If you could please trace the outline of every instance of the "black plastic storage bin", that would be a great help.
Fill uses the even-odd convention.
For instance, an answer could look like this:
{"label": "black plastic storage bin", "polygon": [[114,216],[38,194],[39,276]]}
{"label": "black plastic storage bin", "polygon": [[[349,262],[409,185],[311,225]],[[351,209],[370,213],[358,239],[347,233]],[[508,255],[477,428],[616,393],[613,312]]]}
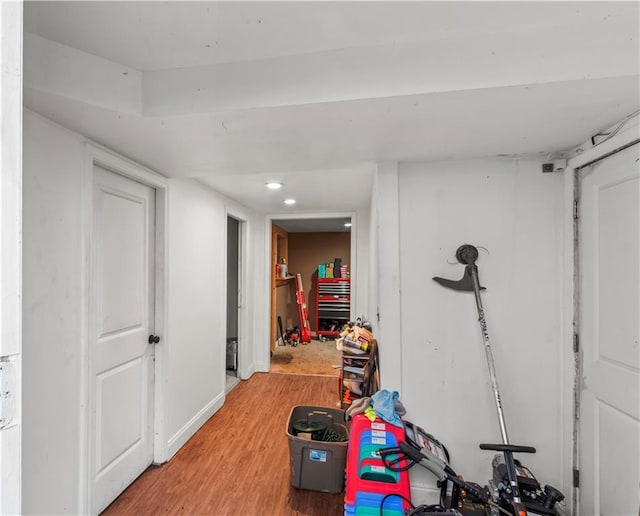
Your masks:
{"label": "black plastic storage bin", "polygon": [[[297,488],[333,493],[341,493],[344,488],[346,460],[348,443],[349,426],[344,417],[346,411],[339,409],[314,406],[294,406],[291,411],[286,430],[290,452],[291,484]],[[294,424],[301,421],[313,423],[317,422],[346,438],[345,442],[330,442],[313,439],[315,432],[301,432],[294,429]]]}

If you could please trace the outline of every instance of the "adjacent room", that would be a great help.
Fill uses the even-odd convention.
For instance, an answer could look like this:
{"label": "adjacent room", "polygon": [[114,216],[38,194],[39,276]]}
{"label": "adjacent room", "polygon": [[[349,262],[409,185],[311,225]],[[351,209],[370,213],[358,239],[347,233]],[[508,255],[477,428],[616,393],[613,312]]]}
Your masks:
{"label": "adjacent room", "polygon": [[352,314],[350,265],[351,261],[352,222],[350,217],[279,219],[272,220],[272,241],[274,277],[272,307],[272,350],[270,368],[271,372],[294,374],[314,374],[338,376],[340,353],[334,341],[353,318]]}
{"label": "adjacent room", "polygon": [[1,2],[2,228],[0,380],[0,514],[270,514],[279,515],[376,514],[637,516],[640,506],[640,276],[640,4],[636,2],[509,2],[35,1]]}

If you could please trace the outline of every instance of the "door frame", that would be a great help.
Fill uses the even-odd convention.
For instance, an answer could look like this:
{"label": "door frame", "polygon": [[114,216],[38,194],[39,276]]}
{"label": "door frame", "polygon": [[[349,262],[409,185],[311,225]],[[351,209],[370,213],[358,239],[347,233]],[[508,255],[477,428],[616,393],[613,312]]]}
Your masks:
{"label": "door frame", "polygon": [[13,371],[9,390],[14,401],[14,411],[12,419],[0,431],[0,514],[20,514],[22,510],[22,352],[22,199],[23,105],[22,99],[23,85],[23,53],[22,49],[23,27],[23,1],[0,2],[0,63],[2,67],[0,74],[0,109],[4,129],[0,135],[0,229],[2,253],[0,264],[0,280],[2,284],[2,297],[0,315],[0,360],[9,366]]}
{"label": "door frame", "polygon": [[91,381],[92,351],[90,344],[90,336],[95,334],[94,302],[92,298],[95,290],[93,268],[94,259],[93,208],[94,166],[98,166],[153,188],[156,192],[155,217],[155,332],[162,336],[161,344],[155,346],[154,378],[153,463],[167,462],[168,454],[165,423],[165,392],[167,348],[169,342],[167,289],[168,281],[168,205],[169,183],[167,179],[151,170],[118,155],[96,144],[87,142],[85,146],[85,160],[83,182],[83,223],[82,238],[84,270],[82,274],[82,328],[80,362],[81,366],[80,393],[80,424],[79,507],[81,513],[88,513],[91,499],[89,453],[91,442],[90,428],[92,399],[94,394]]}
{"label": "door frame", "polygon": [[288,213],[266,214],[264,233],[265,237],[264,262],[263,303],[264,308],[263,319],[264,325],[262,333],[264,341],[259,338],[256,343],[258,347],[256,355],[261,371],[266,372],[270,371],[271,327],[271,283],[274,272],[271,267],[272,246],[271,229],[274,220],[344,218],[350,217],[352,223],[350,241],[351,262],[350,267],[351,290],[350,297],[350,317],[353,318],[356,304],[357,289],[353,288],[357,283],[358,263],[357,248],[358,220],[356,211],[346,211],[348,212],[314,213]]}
{"label": "door frame", "polygon": [[578,353],[574,352],[574,334],[580,332],[579,309],[580,298],[578,284],[579,279],[578,260],[578,241],[575,231],[574,204],[579,198],[579,169],[602,159],[640,141],[638,137],[638,121],[634,120],[610,139],[582,152],[568,161],[564,174],[564,209],[563,232],[564,238],[562,268],[563,272],[562,325],[561,377],[562,385],[561,402],[562,440],[562,457],[563,485],[561,491],[565,494],[567,502],[573,516],[579,515],[579,488],[574,486],[574,471],[579,471],[579,429],[575,411],[579,411],[581,389],[580,384],[582,369],[581,351],[578,345]]}
{"label": "door frame", "polygon": [[[249,322],[252,318],[246,313],[250,306],[248,302],[249,298],[248,291],[248,277],[249,269],[248,252],[249,216],[241,210],[231,206],[225,206],[225,227],[224,234],[225,244],[228,240],[227,223],[228,216],[235,219],[239,222],[238,276],[239,290],[237,361],[238,360],[237,374],[239,379],[244,380],[249,378],[255,371],[255,366],[250,354]],[[228,308],[226,300],[227,284],[227,278],[225,274],[223,290],[225,294],[225,315]],[[226,356],[221,362],[224,366],[222,378],[226,382]],[[225,250],[224,261],[224,269],[226,272],[228,255]]]}

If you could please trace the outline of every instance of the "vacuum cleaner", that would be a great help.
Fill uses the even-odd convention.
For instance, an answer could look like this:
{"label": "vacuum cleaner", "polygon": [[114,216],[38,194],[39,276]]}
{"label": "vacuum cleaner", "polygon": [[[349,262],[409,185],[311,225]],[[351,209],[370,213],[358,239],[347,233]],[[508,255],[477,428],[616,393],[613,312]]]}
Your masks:
{"label": "vacuum cleaner", "polygon": [[[516,452],[536,452],[533,447],[504,444],[481,444],[479,448],[502,452],[494,458],[494,478],[484,487],[474,482],[469,482],[451,468],[449,452],[443,444],[412,422],[405,420],[405,440],[394,447],[381,448],[378,452],[385,466],[392,471],[404,471],[418,464],[431,472],[438,480],[437,485],[440,489],[440,503],[415,507],[406,515],[453,516],[525,516],[529,514],[556,514],[550,512],[559,498],[551,486],[546,486],[544,491],[540,490],[540,486],[528,469],[523,466],[512,456]],[[504,492],[509,491],[509,495],[495,495],[497,482],[506,485]],[[522,491],[526,505],[518,498],[517,491],[520,484],[525,484]],[[540,492],[534,494],[534,489]]]}
{"label": "vacuum cleaner", "polygon": [[501,512],[522,516],[529,514],[537,514],[552,516],[557,514],[556,504],[564,499],[564,495],[557,489],[549,485],[541,486],[529,469],[513,457],[513,453],[535,453],[535,448],[510,444],[507,431],[485,316],[480,293],[485,288],[480,286],[478,270],[476,263],[479,256],[478,249],[471,244],[464,244],[456,250],[456,260],[465,266],[463,277],[459,281],[436,277],[432,279],[444,287],[459,291],[472,291],[474,295],[494,400],[496,407],[502,440],[502,444],[480,444],[481,449],[499,452],[492,461],[492,475],[488,487],[494,505],[501,508]]}

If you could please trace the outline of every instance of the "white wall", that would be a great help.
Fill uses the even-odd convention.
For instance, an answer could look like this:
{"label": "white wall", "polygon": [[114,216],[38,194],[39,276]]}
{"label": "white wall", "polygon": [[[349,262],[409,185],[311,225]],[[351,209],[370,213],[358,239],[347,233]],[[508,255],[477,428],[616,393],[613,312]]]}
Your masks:
{"label": "white wall", "polygon": [[370,298],[369,292],[370,284],[370,266],[369,253],[371,248],[370,243],[371,232],[370,225],[370,212],[368,208],[360,209],[356,213],[355,246],[355,254],[352,249],[352,263],[354,256],[357,264],[357,271],[354,267],[351,272],[352,277],[355,276],[352,290],[353,302],[354,318],[364,315],[370,320],[374,317],[373,312],[376,309],[369,304]]}
{"label": "white wall", "polygon": [[[23,322],[24,344],[23,513],[76,514],[82,511],[81,444],[84,438],[80,355],[85,344],[82,311],[84,295],[83,186],[85,167],[84,138],[65,129],[27,110],[24,117],[24,165]],[[160,447],[171,456],[224,402],[225,374],[225,242],[226,210],[230,207],[242,215],[242,209],[199,183],[191,180],[172,180],[169,187],[168,224],[168,320],[161,344],[165,346],[164,363],[164,405],[159,408],[164,415],[164,441]],[[251,368],[254,350],[250,347],[247,368]],[[246,340],[253,342],[250,331]]]}
{"label": "white wall", "polygon": [[[561,318],[562,310],[563,174],[542,174],[539,160],[481,160],[399,165],[399,196],[402,354],[400,395],[408,411],[407,417],[441,439],[452,453],[452,467],[469,478],[483,484],[489,478],[492,453],[477,449],[480,442],[502,442],[486,364],[473,295],[446,289],[432,281],[433,276],[461,279],[464,267],[455,261],[455,250],[465,242],[484,248],[478,261],[481,284],[487,288],[483,300],[511,443],[536,446],[538,454],[522,458],[542,483],[550,483],[569,493],[569,487],[562,484],[564,465],[562,461],[561,367],[562,343]],[[428,472],[412,476],[413,484],[433,484]]]}
{"label": "white wall", "polygon": [[378,198],[379,194],[378,183],[378,175],[376,170],[372,182],[372,188],[369,209],[369,247],[367,250],[366,258],[368,263],[368,315],[374,329],[374,333],[378,333],[378,320],[377,316],[378,312],[379,288],[378,272],[379,268],[378,259],[379,248],[378,233]]}
{"label": "white wall", "polygon": [[[249,318],[251,335],[249,335],[251,347],[250,352],[245,355],[252,364],[245,366],[242,361],[242,356],[239,356],[241,377],[247,378],[256,371],[268,370],[268,366],[265,362],[265,349],[268,357],[270,324],[270,300],[265,304],[266,299],[265,288],[265,270],[266,264],[265,249],[267,237],[265,231],[266,224],[264,215],[253,213],[248,221],[249,233],[247,254],[248,260],[248,266],[247,293],[249,297],[242,304],[252,308],[252,313],[245,316]],[[270,257],[268,267],[270,271]],[[268,241],[271,238],[269,233]]]}
{"label": "white wall", "polygon": [[24,117],[23,198],[23,403],[23,510],[24,514],[43,513],[77,514],[80,456],[80,352],[82,344],[82,272],[83,268],[82,219],[84,152],[82,140],[26,111]]}
{"label": "white wall", "polygon": [[168,259],[169,269],[169,343],[167,373],[167,435],[169,439],[169,454],[173,455],[223,403],[225,390],[226,316],[225,262],[226,248],[226,218],[224,201],[211,190],[192,180],[175,179],[170,182],[169,207],[169,235],[170,250]]}
{"label": "white wall", "polygon": [[379,320],[377,324],[377,339],[379,343],[380,372],[382,385],[389,390],[400,390],[402,386],[401,370],[403,349],[402,344],[402,328],[400,294],[400,251],[399,230],[400,226],[399,213],[399,184],[398,177],[399,171],[397,162],[383,162],[378,164],[376,179],[376,187],[378,194],[376,201],[377,242],[378,246],[376,255],[378,268],[375,279],[378,289],[377,305],[379,313]]}

